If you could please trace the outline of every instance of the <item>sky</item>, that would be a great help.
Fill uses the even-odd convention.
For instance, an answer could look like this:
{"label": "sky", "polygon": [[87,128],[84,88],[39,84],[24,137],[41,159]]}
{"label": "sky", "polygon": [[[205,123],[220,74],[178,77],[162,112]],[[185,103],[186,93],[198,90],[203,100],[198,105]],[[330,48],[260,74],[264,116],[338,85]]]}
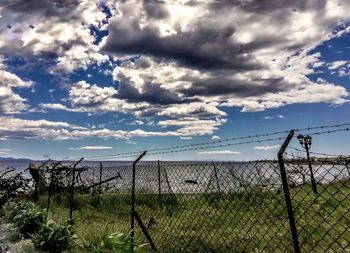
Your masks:
{"label": "sky", "polygon": [[[340,0],[166,0],[1,0],[0,5],[0,157],[25,157],[36,159],[63,159],[84,156],[105,155],[205,142],[312,126],[348,123],[350,114],[349,96],[350,66],[350,0]],[[275,158],[282,141],[269,142],[155,156],[151,159],[182,160],[243,160]],[[333,154],[349,154],[349,132],[314,137],[312,147],[314,151]],[[301,147],[295,140],[292,145]]]}

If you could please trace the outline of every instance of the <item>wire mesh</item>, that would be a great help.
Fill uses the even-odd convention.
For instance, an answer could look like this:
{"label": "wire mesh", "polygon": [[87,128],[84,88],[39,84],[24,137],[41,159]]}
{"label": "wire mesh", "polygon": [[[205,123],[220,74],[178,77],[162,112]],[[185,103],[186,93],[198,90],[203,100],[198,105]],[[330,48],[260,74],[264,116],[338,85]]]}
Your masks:
{"label": "wire mesh", "polygon": [[[273,159],[247,162],[165,162],[161,161],[141,162],[135,168],[135,210],[148,234],[159,252],[293,252],[293,246],[278,162]],[[350,249],[349,244],[350,235],[348,229],[350,218],[349,157],[311,158],[312,167],[317,185],[317,195],[312,191],[309,166],[307,159],[299,155],[285,155],[285,163],[301,252],[343,252]],[[106,162],[101,165],[80,170],[76,178],[73,217],[81,232],[80,236],[84,238],[84,228],[96,227],[96,234],[106,230],[113,232],[117,231],[125,233],[130,232],[132,175],[132,162],[125,162],[111,166]],[[147,243],[147,239],[139,224],[135,223],[135,240]]]}
{"label": "wire mesh", "polygon": [[[291,251],[293,247],[289,231],[287,214],[280,188],[281,183],[277,161],[255,161],[250,162],[167,162],[155,163],[137,167],[136,176],[136,210],[158,250],[162,252],[218,252],[287,251]],[[160,176],[157,181],[157,175],[160,169]],[[157,187],[160,183],[161,190]],[[136,234],[142,237],[141,233]]]}
{"label": "wire mesh", "polygon": [[[349,229],[350,219],[350,171],[349,169],[350,157],[335,156],[329,157],[310,157],[310,166],[306,154],[299,150],[298,153],[291,154],[287,154],[285,162],[286,164],[292,200],[298,233],[299,243],[303,252],[345,252],[350,250],[350,233]],[[315,180],[315,187],[316,191],[312,188],[311,171]]]}
{"label": "wire mesh", "polygon": [[132,175],[132,168],[129,162],[125,162],[124,165],[114,166],[104,166],[102,162],[100,166],[90,168],[82,173],[79,179],[82,183],[81,191],[79,188],[79,181],[76,182],[78,186],[76,190],[77,193],[73,200],[82,202],[77,205],[83,208],[73,209],[73,219],[78,221],[77,227],[80,227],[81,231],[81,238],[90,237],[84,232],[88,230],[91,234],[91,228],[94,228],[94,232],[98,234],[118,232],[126,233],[126,234],[130,232],[130,222]]}

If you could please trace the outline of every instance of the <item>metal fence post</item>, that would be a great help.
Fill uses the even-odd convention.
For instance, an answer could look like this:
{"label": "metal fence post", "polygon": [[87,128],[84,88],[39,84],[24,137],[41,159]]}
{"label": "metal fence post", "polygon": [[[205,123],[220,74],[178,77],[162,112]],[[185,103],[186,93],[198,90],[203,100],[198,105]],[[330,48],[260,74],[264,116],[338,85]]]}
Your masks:
{"label": "metal fence post", "polygon": [[79,161],[74,164],[72,174],[73,172],[72,179],[71,191],[70,206],[70,217],[69,215],[71,222],[72,220],[72,214],[73,208],[74,192],[75,176],[75,170],[76,166],[85,158],[81,158]]}
{"label": "metal fence post", "polygon": [[73,206],[74,194],[74,190],[75,174],[75,166],[73,169],[72,183],[71,186],[71,191],[70,206],[70,214],[69,216],[71,221],[72,219],[72,214]]}
{"label": "metal fence post", "polygon": [[161,177],[160,179],[161,174],[160,169],[160,162],[159,159],[157,164],[158,166],[158,189],[159,203],[161,203]]}
{"label": "metal fence post", "polygon": [[59,165],[63,162],[59,162],[55,164],[51,170],[51,177],[49,186],[48,191],[48,200],[47,209],[47,213],[49,212],[50,204],[51,197],[53,188],[54,179],[55,171],[54,171],[58,165]]}
{"label": "metal fence post", "polygon": [[285,168],[283,158],[283,154],[294,134],[294,130],[291,130],[289,134],[278,153],[278,157],[281,175],[286,204],[289,220],[291,231],[293,242],[294,249],[295,253],[300,253],[300,249],[296,227],[294,216],[293,209],[290,196],[288,184]]}
{"label": "metal fence post", "polygon": [[136,166],[137,162],[148,152],[146,151],[144,151],[133,163],[132,182],[132,194],[131,213],[131,251],[133,251],[134,247],[134,237],[135,219],[135,182]]}
{"label": "metal fence post", "polygon": [[51,197],[53,184],[53,176],[54,174],[52,169],[51,174],[51,178],[48,190],[48,198],[47,209],[47,213],[49,212],[50,204]]}
{"label": "metal fence post", "polygon": [[216,167],[214,161],[211,163],[213,163],[215,176],[217,184],[217,186],[219,194],[221,193],[220,187],[219,183],[218,178]]}
{"label": "metal fence post", "polygon": [[309,148],[307,144],[305,144],[305,147],[307,155],[308,164],[310,172],[311,181],[312,189],[315,194],[317,194],[317,188],[316,183],[313,172],[309,153]]}
{"label": "metal fence post", "polygon": [[100,185],[102,185],[101,181],[102,183],[102,171],[103,169],[102,162],[100,162],[100,167],[99,182],[99,197],[101,195],[102,191],[102,186]]}
{"label": "metal fence post", "polygon": [[350,178],[350,174],[349,165],[348,167],[349,162],[345,162],[345,165],[347,169],[348,174],[348,178]]}

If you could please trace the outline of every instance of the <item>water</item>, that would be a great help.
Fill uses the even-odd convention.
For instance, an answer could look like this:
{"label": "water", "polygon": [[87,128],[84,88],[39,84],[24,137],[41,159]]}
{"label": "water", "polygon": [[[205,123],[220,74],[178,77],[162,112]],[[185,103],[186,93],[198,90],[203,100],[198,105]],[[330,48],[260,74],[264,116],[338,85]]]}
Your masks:
{"label": "water", "polygon": [[[279,167],[276,161],[257,161],[255,162],[215,162],[215,168],[213,163],[209,162],[160,162],[160,168],[156,162],[140,162],[136,169],[136,189],[141,192],[154,193],[158,193],[160,187],[162,193],[185,193],[222,192],[237,192],[246,191],[254,187],[259,187],[262,189],[281,188],[281,183]],[[130,191],[132,184],[132,162],[120,161],[103,161],[102,181],[120,175],[121,177],[103,184],[104,190],[119,191]],[[350,176],[347,167],[343,165],[325,164],[320,165],[313,165],[314,174],[317,182],[325,183],[341,179]],[[87,166],[89,169],[79,175],[80,182],[89,185],[99,182],[100,162],[92,161],[82,161],[77,167]],[[16,169],[12,174],[17,173],[21,173],[25,178],[30,178],[28,171],[24,172],[28,167],[29,162],[17,161],[0,161],[0,176],[7,167],[12,167]],[[299,164],[291,166],[287,166],[291,171],[297,167],[302,170],[306,177],[307,182],[310,179],[308,166],[304,165]],[[302,184],[302,179],[301,174],[289,172],[290,180],[297,184]],[[38,168],[43,161],[32,161]],[[74,162],[64,162],[63,165],[70,165]]]}

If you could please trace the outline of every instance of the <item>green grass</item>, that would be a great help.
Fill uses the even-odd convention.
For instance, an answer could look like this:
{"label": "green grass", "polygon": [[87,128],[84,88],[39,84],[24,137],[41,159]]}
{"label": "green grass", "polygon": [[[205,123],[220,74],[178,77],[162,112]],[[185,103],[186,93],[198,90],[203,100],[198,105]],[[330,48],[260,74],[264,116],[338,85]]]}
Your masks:
{"label": "green grass", "polygon": [[[161,204],[157,195],[150,195],[139,192],[136,196],[136,210],[146,227],[150,224],[148,231],[158,249],[164,252],[278,252],[293,252],[293,247],[283,192],[254,189],[248,192],[225,194],[204,194],[182,195],[161,195]],[[340,181],[329,185],[318,184],[318,197],[313,193],[310,185],[304,185],[290,190],[301,248],[303,252],[323,252],[330,247],[335,252],[343,252],[350,249],[349,242],[350,234],[349,230],[350,222],[350,181]],[[103,195],[99,201],[90,194],[75,194],[73,218],[77,244],[82,245],[84,241],[91,241],[94,236],[105,233],[104,231],[130,233],[131,194],[115,194]],[[59,223],[65,221],[69,216],[69,197],[62,197],[58,203],[56,195],[51,202],[49,217]],[[136,223],[135,239],[142,243],[147,241]],[[46,208],[47,202],[47,197],[43,196],[40,200],[40,204]],[[150,246],[142,248],[145,251],[150,251]]]}

